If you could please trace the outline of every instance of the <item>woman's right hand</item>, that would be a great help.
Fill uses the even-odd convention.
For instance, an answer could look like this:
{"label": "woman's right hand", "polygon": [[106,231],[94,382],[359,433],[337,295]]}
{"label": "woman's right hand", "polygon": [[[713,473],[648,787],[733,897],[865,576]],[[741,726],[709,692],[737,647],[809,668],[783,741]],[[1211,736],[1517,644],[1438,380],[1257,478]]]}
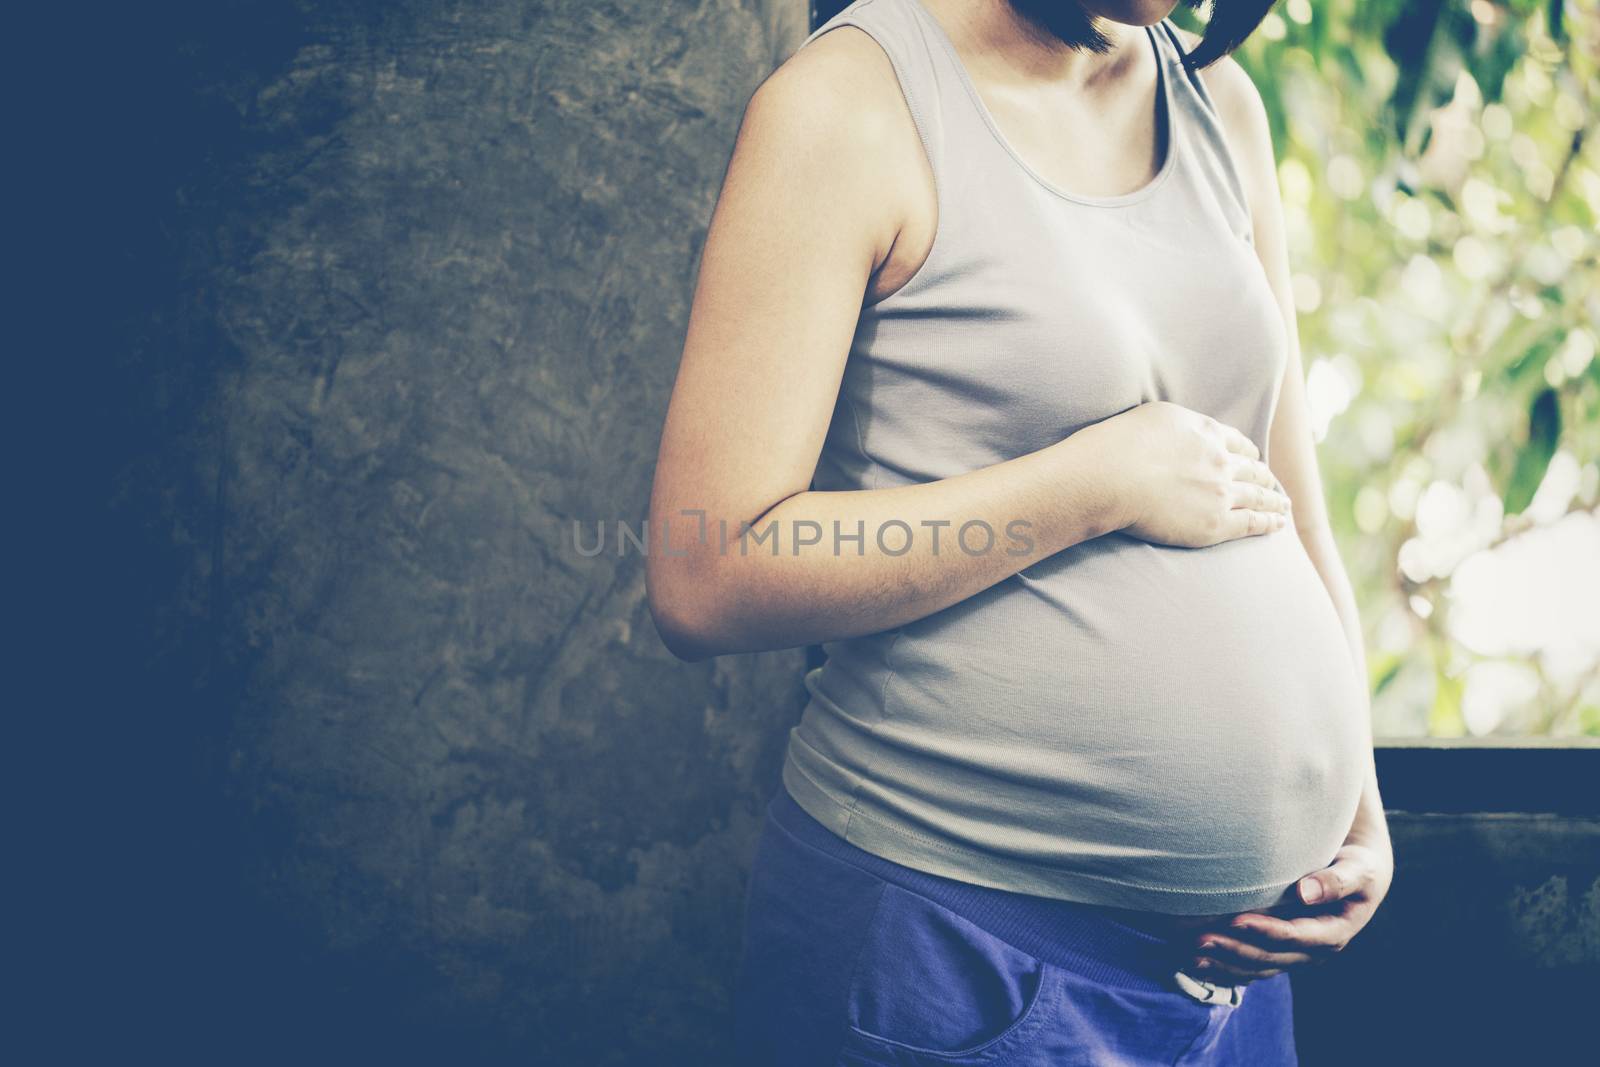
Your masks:
{"label": "woman's right hand", "polygon": [[1232,539],[1275,531],[1287,525],[1291,502],[1252,441],[1241,431],[1195,410],[1167,401],[1153,400],[1089,427],[1099,440],[1117,514],[1114,529],[1150,542],[1181,547],[1204,547]]}

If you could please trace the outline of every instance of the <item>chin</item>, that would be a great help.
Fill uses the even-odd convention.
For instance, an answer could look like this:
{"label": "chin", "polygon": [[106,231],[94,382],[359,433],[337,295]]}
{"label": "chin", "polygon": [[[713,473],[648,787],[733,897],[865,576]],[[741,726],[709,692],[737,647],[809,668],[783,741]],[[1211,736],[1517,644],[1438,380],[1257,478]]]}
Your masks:
{"label": "chin", "polygon": [[1108,52],[1115,43],[1097,27],[1108,21],[1136,28],[1154,25],[1166,17],[1181,4],[1198,10],[1206,0],[1125,0],[1119,2],[1085,3],[1078,0],[1008,0],[1014,11],[1043,30],[1070,45],[1099,53]]}
{"label": "chin", "polygon": [[1182,6],[1199,9],[1206,0],[1104,0],[1100,3],[1080,3],[1076,0],[1046,0],[1044,2],[1078,6],[1092,16],[1114,22],[1122,22],[1123,26],[1153,26]]}

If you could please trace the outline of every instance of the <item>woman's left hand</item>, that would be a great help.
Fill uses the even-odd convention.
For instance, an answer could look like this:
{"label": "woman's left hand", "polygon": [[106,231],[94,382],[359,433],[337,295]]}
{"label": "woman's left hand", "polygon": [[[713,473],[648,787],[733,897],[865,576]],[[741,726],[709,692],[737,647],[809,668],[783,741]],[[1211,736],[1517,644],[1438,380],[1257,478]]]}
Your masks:
{"label": "woman's left hand", "polygon": [[1228,986],[1276,976],[1291,968],[1323,962],[1341,951],[1366,925],[1388,891],[1393,873],[1393,858],[1387,840],[1377,846],[1355,843],[1344,844],[1328,867],[1303,877],[1297,885],[1299,898],[1310,911],[1289,919],[1263,912],[1244,912],[1233,917],[1225,927],[1209,929],[1196,937],[1196,957],[1189,972],[1192,976]]}

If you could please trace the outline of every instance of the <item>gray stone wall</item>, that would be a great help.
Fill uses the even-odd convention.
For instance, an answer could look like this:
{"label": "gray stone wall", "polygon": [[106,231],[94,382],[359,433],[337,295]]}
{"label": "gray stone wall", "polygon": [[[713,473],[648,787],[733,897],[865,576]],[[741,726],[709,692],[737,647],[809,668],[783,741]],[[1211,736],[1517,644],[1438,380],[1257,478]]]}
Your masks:
{"label": "gray stone wall", "polygon": [[577,554],[571,524],[644,520],[656,445],[681,346],[700,247],[745,101],[808,29],[803,0],[450,0],[369,2],[170,4],[119,19],[105,62],[117,212],[98,238],[111,247],[101,381],[107,392],[105,512],[121,614],[108,624],[137,726],[121,736],[142,796],[123,845],[146,890],[125,891],[125,1024],[198,1057],[224,1039],[238,1057],[289,1063],[309,1047],[371,1063],[392,1055],[581,1065],[720,1062],[746,869],[785,733],[799,712],[800,651],[681,665],[659,644],[645,607],[642,556]]}

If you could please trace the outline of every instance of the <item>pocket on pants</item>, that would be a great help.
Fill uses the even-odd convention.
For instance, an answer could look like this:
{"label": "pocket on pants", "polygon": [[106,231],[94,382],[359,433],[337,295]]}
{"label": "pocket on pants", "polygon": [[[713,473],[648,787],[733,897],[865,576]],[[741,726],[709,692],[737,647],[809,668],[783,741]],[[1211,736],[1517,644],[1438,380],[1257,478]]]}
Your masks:
{"label": "pocket on pants", "polygon": [[891,884],[884,888],[865,935],[848,988],[847,1031],[840,1063],[852,1067],[870,1064],[918,1065],[998,1064],[1025,1047],[1048,1016],[1048,1002],[1057,987],[1057,969],[1011,945],[929,899]]}

